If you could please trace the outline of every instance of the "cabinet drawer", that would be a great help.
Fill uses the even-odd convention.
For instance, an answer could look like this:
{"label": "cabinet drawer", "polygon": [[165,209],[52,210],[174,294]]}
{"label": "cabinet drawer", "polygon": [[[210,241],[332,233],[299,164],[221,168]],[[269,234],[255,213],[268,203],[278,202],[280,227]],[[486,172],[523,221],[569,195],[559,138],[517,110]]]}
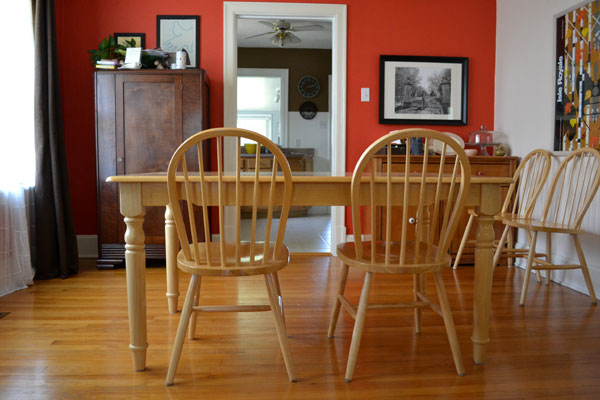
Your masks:
{"label": "cabinet drawer", "polygon": [[[255,170],[256,160],[256,159],[252,157],[250,158],[245,158],[244,161],[244,167],[243,169],[248,171],[253,170]],[[260,161],[260,169],[263,170],[269,170],[272,168],[273,160],[272,158],[261,158]]]}
{"label": "cabinet drawer", "polygon": [[510,163],[498,163],[494,164],[488,163],[481,163],[471,162],[472,176],[495,176],[508,177],[512,176],[513,171]]}

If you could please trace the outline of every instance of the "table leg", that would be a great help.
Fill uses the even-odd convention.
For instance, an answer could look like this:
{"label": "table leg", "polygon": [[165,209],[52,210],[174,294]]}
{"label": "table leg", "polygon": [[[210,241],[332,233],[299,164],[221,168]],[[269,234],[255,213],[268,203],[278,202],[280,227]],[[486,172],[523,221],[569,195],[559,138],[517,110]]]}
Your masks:
{"label": "table leg", "polygon": [[145,252],[144,245],[145,237],[143,229],[144,211],[142,204],[141,184],[121,184],[120,189],[120,195],[121,213],[125,216],[124,220],[127,227],[124,237],[125,241],[125,257],[128,303],[130,338],[130,348],[133,354],[134,370],[139,371],[145,370],[147,346],[146,311]]}
{"label": "table leg", "polygon": [[166,273],[167,291],[166,295],[168,302],[168,309],[170,313],[175,313],[178,311],[179,281],[178,271],[176,261],[177,253],[179,249],[179,243],[172,210],[170,205],[167,204],[165,214],[165,241]]}
{"label": "table leg", "polygon": [[489,330],[493,265],[493,247],[494,233],[493,229],[494,215],[500,211],[501,193],[499,185],[481,185],[481,203],[476,209],[478,221],[478,230],[476,236],[474,293],[473,316],[473,356],[475,364],[483,364],[485,361],[487,346],[489,342]]}

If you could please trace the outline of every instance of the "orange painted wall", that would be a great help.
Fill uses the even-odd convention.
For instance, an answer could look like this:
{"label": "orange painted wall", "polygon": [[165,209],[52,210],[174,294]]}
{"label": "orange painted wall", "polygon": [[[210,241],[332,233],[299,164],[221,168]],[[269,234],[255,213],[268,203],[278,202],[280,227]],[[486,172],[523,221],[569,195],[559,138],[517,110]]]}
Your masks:
{"label": "orange painted wall", "polygon": [[[405,125],[378,125],[379,71],[379,54],[469,57],[468,125],[459,127],[429,126],[431,128],[455,132],[464,137],[484,123],[492,130],[494,125],[494,85],[496,0],[435,0],[421,1],[399,0],[328,0],[327,3],[348,4],[347,61],[347,169],[351,170],[363,150],[374,140],[391,130],[409,127]],[[210,82],[210,119],[212,127],[223,126],[223,0],[179,0],[175,2],[160,0],[85,0],[56,0],[57,33],[67,158],[77,234],[97,234],[93,69],[88,60],[87,50],[97,47],[102,38],[115,32],[145,32],[147,48],[156,46],[156,14],[200,15],[201,65],[207,72]],[[360,87],[371,87],[371,102],[360,103]],[[317,1],[303,0],[307,4]]]}

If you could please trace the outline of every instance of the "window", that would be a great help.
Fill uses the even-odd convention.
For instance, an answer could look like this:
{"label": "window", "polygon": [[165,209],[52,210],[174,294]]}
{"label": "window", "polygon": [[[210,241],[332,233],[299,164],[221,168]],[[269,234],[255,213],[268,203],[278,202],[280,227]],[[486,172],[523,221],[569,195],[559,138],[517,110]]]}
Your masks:
{"label": "window", "polygon": [[288,69],[249,69],[239,68],[238,72],[237,85],[237,127],[254,131],[262,134],[281,146],[285,146],[287,142],[287,122],[288,104],[287,99]]}
{"label": "window", "polygon": [[18,46],[13,49],[15,58],[14,62],[4,62],[0,74],[0,86],[8,101],[3,103],[2,124],[0,131],[0,190],[11,191],[33,186],[35,181],[34,122],[34,49],[31,7],[31,2],[27,1],[9,2],[0,2],[0,15],[10,16],[0,26],[0,35],[4,38],[17,38]]}

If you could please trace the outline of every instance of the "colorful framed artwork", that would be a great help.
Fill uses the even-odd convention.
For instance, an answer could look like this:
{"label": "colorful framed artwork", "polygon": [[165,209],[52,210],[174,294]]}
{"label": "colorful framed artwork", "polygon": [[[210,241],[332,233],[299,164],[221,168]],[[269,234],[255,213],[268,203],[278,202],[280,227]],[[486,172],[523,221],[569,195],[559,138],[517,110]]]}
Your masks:
{"label": "colorful framed artwork", "polygon": [[579,148],[588,147],[600,149],[600,10],[600,1],[588,1],[556,16],[555,100],[554,139],[554,150],[561,151],[571,151]]}
{"label": "colorful framed artwork", "polygon": [[200,62],[199,34],[200,30],[199,20],[200,16],[180,15],[157,15],[157,46],[167,52],[174,52],[186,50],[189,58],[189,68],[199,68]]}
{"label": "colorful framed artwork", "polygon": [[393,55],[380,55],[379,124],[426,124],[449,125],[465,125],[467,121],[467,94],[468,72],[468,58],[460,57],[397,56]]}
{"label": "colorful framed artwork", "polygon": [[114,37],[117,44],[127,46],[126,41],[130,41],[131,39],[135,40],[136,46],[134,47],[141,47],[143,50],[145,47],[145,33],[114,33]]}

